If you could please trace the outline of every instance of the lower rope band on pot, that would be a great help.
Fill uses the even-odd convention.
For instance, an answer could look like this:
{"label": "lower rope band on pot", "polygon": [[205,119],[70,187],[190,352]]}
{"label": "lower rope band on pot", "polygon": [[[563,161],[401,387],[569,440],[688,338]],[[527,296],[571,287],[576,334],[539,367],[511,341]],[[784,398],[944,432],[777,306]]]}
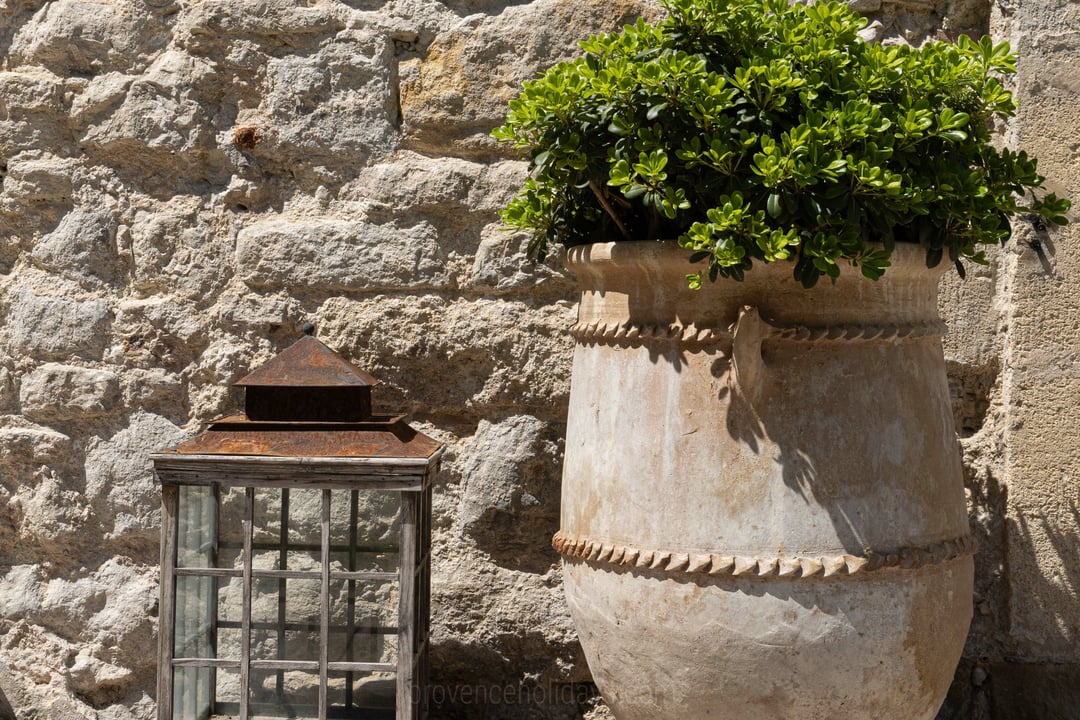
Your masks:
{"label": "lower rope band on pot", "polygon": [[977,541],[969,535],[918,548],[904,548],[888,553],[869,552],[864,555],[805,556],[789,557],[779,556],[759,557],[652,550],[582,538],[573,538],[560,531],[553,536],[552,545],[558,553],[568,558],[643,570],[715,576],[779,577],[784,578],[827,577],[837,575],[851,575],[890,568],[911,569],[945,562],[973,554],[977,548]]}

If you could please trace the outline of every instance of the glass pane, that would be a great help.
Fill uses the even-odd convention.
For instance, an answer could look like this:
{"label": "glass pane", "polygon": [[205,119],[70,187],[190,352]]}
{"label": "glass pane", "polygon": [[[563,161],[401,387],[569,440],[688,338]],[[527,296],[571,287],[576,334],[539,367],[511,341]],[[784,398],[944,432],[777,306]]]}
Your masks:
{"label": "glass pane", "polygon": [[254,659],[319,660],[319,648],[321,585],[320,580],[296,579],[255,578],[252,585],[252,604],[251,608],[252,636],[251,654]]}
{"label": "glass pane", "polygon": [[321,566],[321,513],[322,491],[309,489],[276,489],[257,489],[255,495],[255,515],[253,555],[253,568],[257,570],[282,569],[309,571],[319,571]]}
{"label": "glass pane", "polygon": [[284,717],[295,718],[318,718],[318,699],[319,677],[318,672],[258,670],[253,669],[250,674],[249,703],[252,718]]}
{"label": "glass pane", "polygon": [[357,581],[332,579],[330,583],[330,633],[328,654],[330,662],[344,661],[351,662],[397,662],[398,583],[394,581]]}
{"label": "glass pane", "polygon": [[245,490],[241,488],[223,488],[219,491],[218,558],[215,567],[240,570],[242,566],[243,527],[245,508]]}
{"label": "glass pane", "polygon": [[241,487],[230,487],[219,489],[220,506],[219,513],[219,537],[222,542],[227,541],[231,544],[242,546],[243,538],[243,525],[245,509],[245,489]]}
{"label": "glass pane", "polygon": [[205,720],[210,716],[211,694],[211,668],[183,667],[173,669],[173,720]]}
{"label": "glass pane", "polygon": [[387,491],[364,491],[334,490],[331,496],[331,572],[342,571],[367,571],[396,572],[398,565],[398,550],[400,527],[400,493]]}
{"label": "glass pane", "polygon": [[332,718],[363,718],[367,720],[395,720],[396,681],[394,673],[328,673],[328,716]]}
{"label": "glass pane", "polygon": [[240,655],[240,624],[242,605],[242,579],[194,576],[177,576],[176,581],[176,606],[174,656],[180,658],[216,658],[238,660]]}
{"label": "glass pane", "polygon": [[217,636],[217,658],[236,660],[240,658],[241,627],[243,595],[243,580],[239,577],[232,578],[217,578],[218,588],[217,594],[218,598],[217,615],[218,619]]}
{"label": "glass pane", "polygon": [[180,658],[210,658],[215,656],[213,651],[216,590],[215,577],[177,576],[176,581],[175,633],[174,656]]}
{"label": "glass pane", "polygon": [[240,569],[243,534],[244,490],[239,488],[218,489],[212,486],[179,486],[177,562],[177,568],[201,568],[212,567]]}
{"label": "glass pane", "polygon": [[203,568],[212,566],[216,548],[216,531],[217,519],[215,499],[212,486],[195,486],[181,485],[178,492],[178,516],[177,567],[188,568]]}
{"label": "glass pane", "polygon": [[238,670],[218,668],[214,671],[216,676],[215,680],[216,694],[212,710],[212,718],[225,718],[237,715],[239,711],[240,689],[240,675]]}

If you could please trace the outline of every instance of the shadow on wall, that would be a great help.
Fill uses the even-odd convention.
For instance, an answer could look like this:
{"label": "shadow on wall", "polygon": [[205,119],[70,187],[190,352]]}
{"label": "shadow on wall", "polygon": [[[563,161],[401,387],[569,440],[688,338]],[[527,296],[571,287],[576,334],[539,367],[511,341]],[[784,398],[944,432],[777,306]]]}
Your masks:
{"label": "shadow on wall", "polygon": [[436,642],[431,649],[432,674],[427,687],[432,717],[451,720],[578,720],[594,706],[598,698],[598,691],[584,674],[557,677],[548,670],[556,664],[566,665],[571,656],[578,656],[572,664],[583,669],[585,662],[576,643],[553,650],[540,632],[505,633],[495,637],[489,647],[448,639]]}
{"label": "shadow on wall", "polygon": [[[1075,501],[1070,501],[1055,518],[1022,514],[1008,520],[1009,530],[1009,541],[1018,560],[1029,567],[1041,567],[1042,572],[1031,573],[1034,577],[1022,592],[1032,608],[1023,614],[1029,617],[1038,614],[1042,618],[1037,621],[1040,629],[1045,628],[1048,634],[1052,627],[1059,637],[1047,638],[1059,651],[1073,647],[1080,638],[1080,627],[1077,622],[1076,594],[1080,587],[1080,548],[1076,541],[1075,528],[1080,527],[1080,509]],[[1056,558],[1058,570],[1048,576],[1045,568],[1051,558]]]}
{"label": "shadow on wall", "polygon": [[0,689],[0,720],[16,720],[14,712],[11,706],[5,696],[2,689]]}
{"label": "shadow on wall", "polygon": [[[952,689],[937,720],[1066,720],[1078,717],[1077,709],[1080,705],[1080,664],[1022,660],[1030,654],[999,648],[993,655],[967,659],[959,666]],[[1032,607],[1025,613],[1042,615],[1041,628],[1056,628],[1058,636],[1051,639],[1055,647],[1068,648],[1080,639],[1080,632],[1071,617],[1065,615],[1075,604],[1075,588],[1080,587],[1080,551],[1075,542],[1075,535],[1061,526],[1068,523],[1080,525],[1080,510],[1074,502],[1056,523],[1044,517],[1020,517],[1007,519],[1008,545],[1015,560],[1033,564],[1036,557],[1050,557],[1042,542],[1049,543],[1060,563],[1061,573],[1054,577],[1041,576],[1024,584],[1023,593]],[[1010,632],[1008,607],[997,608],[998,598],[994,598],[994,612],[1002,615],[994,622],[1002,635]],[[982,562],[979,567],[986,569],[988,563]]]}

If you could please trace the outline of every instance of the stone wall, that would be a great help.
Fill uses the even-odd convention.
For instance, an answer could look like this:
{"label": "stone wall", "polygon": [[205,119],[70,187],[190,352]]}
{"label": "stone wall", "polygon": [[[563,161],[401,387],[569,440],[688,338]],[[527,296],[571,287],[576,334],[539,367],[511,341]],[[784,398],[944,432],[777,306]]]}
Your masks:
{"label": "stone wall", "polygon": [[[1080,429],[1080,382],[1076,362],[1080,321],[1080,267],[1073,251],[1080,239],[1075,225],[1049,231],[1037,223],[1019,222],[1012,239],[974,283],[954,283],[945,298],[952,332],[946,346],[953,362],[955,383],[971,421],[962,432],[973,528],[981,535],[983,549],[977,557],[976,613],[968,646],[949,704],[956,717],[1034,720],[1077,717],[1080,706],[1080,525],[1080,456],[1068,439]],[[1080,53],[1080,7],[1071,2],[995,2],[990,15],[992,35],[1009,41],[1021,57],[1014,87],[1021,106],[1017,120],[1003,133],[1006,141],[1037,156],[1051,187],[1075,199],[1080,197],[1080,79],[1075,66]]]}
{"label": "stone wall", "polygon": [[[557,258],[539,267],[524,262],[521,238],[500,231],[496,213],[523,178],[525,166],[496,149],[487,135],[524,78],[574,52],[576,39],[658,11],[647,0],[0,0],[0,719],[145,718],[153,716],[159,498],[146,457],[235,408],[239,397],[228,385],[297,338],[303,322],[315,321],[318,337],[379,378],[377,409],[410,411],[417,427],[449,444],[435,500],[434,658],[439,718],[555,718],[601,717],[561,596],[559,569],[549,541],[558,524],[559,473],[574,312],[572,286]],[[1068,441],[1079,422],[1070,347],[1078,322],[1066,233],[1042,238],[1025,229],[986,271],[944,293],[954,332],[950,350],[976,527],[983,540],[977,620],[949,711],[959,718],[1023,695],[1028,686],[995,670],[1020,663],[1057,664],[1059,685],[1077,656],[1077,503]],[[1030,55],[1019,80],[1026,111],[1011,136],[1044,156],[1048,175],[1076,177],[1076,84],[1070,70],[1080,34],[1053,2],[954,0],[855,0],[878,40],[914,42],[991,28]]]}

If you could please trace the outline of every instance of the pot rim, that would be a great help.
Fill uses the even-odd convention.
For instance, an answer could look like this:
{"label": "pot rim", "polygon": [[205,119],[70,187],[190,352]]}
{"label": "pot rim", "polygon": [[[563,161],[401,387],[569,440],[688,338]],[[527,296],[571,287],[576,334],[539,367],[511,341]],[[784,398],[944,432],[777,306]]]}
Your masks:
{"label": "pot rim", "polygon": [[[688,260],[693,251],[680,247],[674,239],[653,241],[615,241],[578,245],[567,250],[565,264],[569,270],[575,271],[592,266],[605,265],[624,266],[645,264],[682,265],[687,273],[696,267],[706,268],[705,260],[693,265]],[[920,244],[910,243],[896,243],[889,258],[890,264],[885,270],[883,279],[891,277],[929,274],[939,276],[948,269],[949,263],[942,261],[935,268],[926,267],[926,248]],[[750,271],[759,275],[764,273],[790,275],[793,267],[792,261],[778,261],[770,262],[756,261]],[[857,268],[843,261],[839,265],[842,276],[854,274],[861,276]],[[872,247],[884,250],[884,244],[874,243]],[[829,280],[823,276],[822,281]]]}

